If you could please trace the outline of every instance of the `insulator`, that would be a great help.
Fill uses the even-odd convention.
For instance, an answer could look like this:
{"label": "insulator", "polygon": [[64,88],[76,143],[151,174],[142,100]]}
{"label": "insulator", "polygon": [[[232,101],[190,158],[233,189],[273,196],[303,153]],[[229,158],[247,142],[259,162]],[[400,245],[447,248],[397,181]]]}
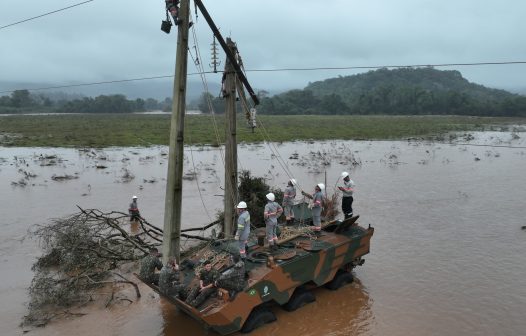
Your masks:
{"label": "insulator", "polygon": [[256,120],[256,116],[257,112],[256,108],[251,108],[250,111],[250,119],[249,123],[250,127],[254,128],[257,127]]}

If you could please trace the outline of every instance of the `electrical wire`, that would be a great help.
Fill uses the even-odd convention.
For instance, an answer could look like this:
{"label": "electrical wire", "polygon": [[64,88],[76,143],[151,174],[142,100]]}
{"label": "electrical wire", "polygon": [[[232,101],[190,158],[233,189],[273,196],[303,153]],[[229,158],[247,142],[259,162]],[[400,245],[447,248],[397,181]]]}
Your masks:
{"label": "electrical wire", "polygon": [[[355,70],[360,69],[364,70],[369,69],[396,68],[438,67],[465,66],[478,66],[501,65],[515,65],[526,64],[526,61],[511,61],[507,62],[489,62],[467,63],[454,63],[432,64],[395,65],[362,66],[332,67],[317,67],[295,68],[258,69],[246,69],[245,72],[278,72],[301,71],[343,70]],[[173,78],[173,75],[166,75],[164,76],[153,76],[105,81],[65,85],[50,86],[31,89],[24,88],[0,91],[0,94],[9,93],[19,90],[26,89],[29,91],[36,91],[87,86],[98,85],[115,83],[139,81],[168,78]],[[190,73],[186,74],[189,76],[210,74],[214,74],[214,71],[201,71],[203,72]]]}
{"label": "electrical wire", "polygon": [[[175,75],[167,75],[163,76],[157,76],[147,77],[128,79],[113,80],[109,81],[105,81],[86,83],[63,85],[43,87],[30,89],[25,90],[32,91],[38,91],[55,89],[70,88],[75,87],[90,86],[106,84],[117,83],[128,82],[148,80],[168,78],[173,78]],[[0,91],[0,94],[7,93],[11,93],[18,90],[22,90],[25,88],[16,89],[4,91]]]}
{"label": "electrical wire", "polygon": [[[202,63],[194,61],[194,65],[197,67],[205,90],[207,102],[209,109],[212,115],[215,134],[222,161],[226,170],[226,159],[220,144],[220,140],[219,129],[216,118],[208,87],[208,83],[205,74],[204,68]],[[235,206],[237,203],[236,195],[237,185],[235,185],[225,177],[225,186],[228,182],[231,191],[230,195],[226,195],[226,189],[225,192],[225,196],[231,199],[232,203]],[[195,25],[192,25],[191,30],[195,45],[196,59],[202,59],[201,56],[199,45],[197,37]],[[235,232],[236,221],[232,222],[231,232]],[[193,57],[190,52],[190,56]]]}
{"label": "electrical wire", "polygon": [[3,26],[0,27],[0,30],[16,25],[29,21],[46,16],[69,9],[88,3],[95,1],[96,0],[90,0],[79,3],[73,5],[49,12],[33,17],[16,22]]}
{"label": "electrical wire", "polygon": [[245,70],[248,72],[271,72],[294,71],[306,71],[329,70],[342,70],[365,69],[371,69],[394,68],[402,68],[425,67],[440,67],[463,66],[471,66],[494,65],[507,65],[526,64],[526,61],[504,61],[502,62],[484,62],[462,63],[451,63],[429,64],[396,65],[385,65],[363,66],[330,67],[317,67],[295,68],[288,68],[266,69],[257,69]]}

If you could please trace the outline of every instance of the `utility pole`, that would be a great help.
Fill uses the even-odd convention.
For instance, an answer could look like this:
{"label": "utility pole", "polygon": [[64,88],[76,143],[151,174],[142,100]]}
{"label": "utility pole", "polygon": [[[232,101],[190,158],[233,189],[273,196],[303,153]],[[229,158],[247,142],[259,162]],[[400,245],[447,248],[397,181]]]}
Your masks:
{"label": "utility pole", "polygon": [[[237,180],[237,150],[236,127],[236,86],[237,74],[231,60],[228,57],[225,63],[225,72],[226,74],[224,86],[224,91],[226,108],[225,113],[226,126],[225,147],[225,182],[224,205],[224,224],[223,231],[226,238],[232,237],[236,203],[238,199]],[[227,38],[227,46],[234,56],[237,54],[237,48],[234,42],[229,38]]]}
{"label": "utility pole", "polygon": [[179,18],[181,21],[178,27],[178,35],[176,60],[173,93],[173,100],[169,146],[168,169],[165,203],[165,211],[162,250],[164,263],[171,256],[176,257],[178,263],[180,259],[180,240],[181,222],[183,159],[184,153],[184,120],[185,112],[188,48],[189,22],[189,0],[180,0]]}

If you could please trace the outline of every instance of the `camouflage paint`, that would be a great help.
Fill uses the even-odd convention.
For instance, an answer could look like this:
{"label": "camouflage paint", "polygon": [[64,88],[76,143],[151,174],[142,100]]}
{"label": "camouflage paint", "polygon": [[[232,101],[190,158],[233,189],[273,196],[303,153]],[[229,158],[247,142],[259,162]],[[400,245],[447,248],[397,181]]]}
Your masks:
{"label": "camouflage paint", "polygon": [[[274,267],[268,267],[266,263],[247,262],[249,277],[247,288],[242,292],[238,293],[233,301],[224,301],[220,298],[208,299],[200,310],[190,306],[178,299],[168,298],[173,303],[191,316],[222,335],[226,335],[240,330],[254,308],[263,303],[273,301],[281,305],[287,303],[296,288],[304,284],[320,286],[332,280],[339,268],[348,270],[355,266],[351,263],[368,253],[370,248],[370,240],[374,232],[373,228],[365,229],[354,223],[349,229],[342,233],[323,232],[316,241],[310,241],[303,237],[294,238],[289,242],[289,246],[296,246],[299,241],[304,248],[290,247],[296,251],[296,256],[290,259],[282,261],[277,261]],[[219,252],[229,248],[230,241],[218,246],[208,246],[207,249]],[[190,258],[197,263],[203,255],[202,250]],[[265,248],[256,246],[255,252],[266,252]],[[281,246],[281,253],[288,247]],[[332,222],[333,225],[340,225],[340,222]],[[156,287],[150,286],[157,291]]]}

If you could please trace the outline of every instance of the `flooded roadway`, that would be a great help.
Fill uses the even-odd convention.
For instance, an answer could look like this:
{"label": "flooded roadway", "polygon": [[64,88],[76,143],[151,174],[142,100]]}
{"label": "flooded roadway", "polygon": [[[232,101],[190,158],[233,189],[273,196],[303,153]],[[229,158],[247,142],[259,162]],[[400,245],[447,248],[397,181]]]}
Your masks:
{"label": "flooded roadway", "polygon": [[[310,191],[317,182],[323,182],[326,170],[328,191],[332,192],[340,172],[346,169],[357,184],[354,207],[362,225],[372,224],[376,229],[365,265],[354,270],[356,282],[335,292],[319,289],[314,292],[318,301],[290,314],[275,307],[278,321],[255,331],[254,335],[521,335],[526,329],[526,232],[520,229],[526,222],[526,148],[526,134],[494,133],[475,133],[475,139],[458,140],[464,143],[509,146],[516,148],[436,144],[417,142],[332,142],[275,144],[304,190]],[[2,281],[0,285],[0,327],[3,335],[20,335],[23,331],[17,326],[25,312],[26,290],[32,278],[31,265],[40,253],[35,242],[24,238],[31,225],[76,212],[77,207],[125,211],[132,195],[138,195],[142,216],[162,227],[167,148],[153,148],[122,148],[83,152],[72,149],[44,148],[0,148],[0,204],[2,214],[0,244]],[[143,298],[131,304],[122,303],[106,309],[102,306],[88,309],[85,316],[54,322],[44,328],[30,331],[32,335],[69,335],[74,330],[76,335],[205,335],[200,326],[189,317],[179,312],[147,288],[142,287]],[[194,164],[197,169],[197,180],[184,180],[183,225],[187,227],[205,225],[222,205],[221,186],[223,178],[221,154],[217,149],[204,147],[186,151],[186,171],[190,173]],[[240,168],[250,169],[255,176],[265,175],[271,185],[284,188],[287,178],[278,160],[265,145],[243,145],[239,148]],[[197,188],[200,188],[208,212],[202,211],[203,205]],[[38,176],[27,178],[25,186],[18,183],[26,174]],[[362,165],[349,166],[352,158]],[[59,177],[74,177],[61,181],[52,179]],[[126,178],[130,173],[135,176],[130,182]]]}

